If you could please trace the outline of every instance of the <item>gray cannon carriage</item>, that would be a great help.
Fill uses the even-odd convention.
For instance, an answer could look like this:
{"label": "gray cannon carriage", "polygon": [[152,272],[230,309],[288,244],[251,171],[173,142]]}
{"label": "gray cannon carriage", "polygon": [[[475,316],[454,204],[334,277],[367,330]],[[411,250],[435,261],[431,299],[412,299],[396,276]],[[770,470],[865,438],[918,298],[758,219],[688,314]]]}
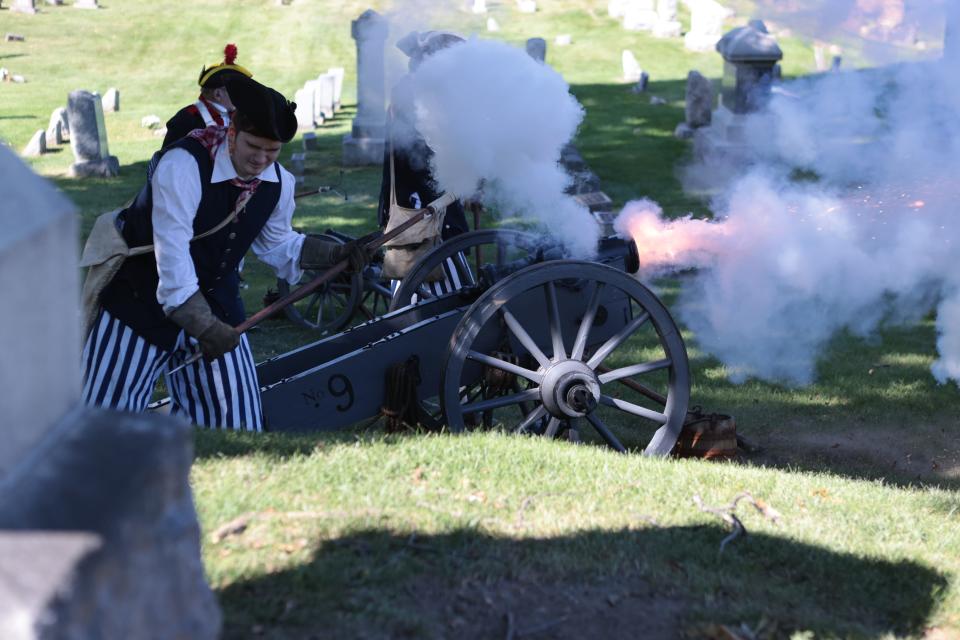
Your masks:
{"label": "gray cannon carriage", "polygon": [[[596,261],[565,260],[557,249],[542,246],[536,238],[519,232],[487,230],[464,234],[440,246],[417,263],[393,297],[387,314],[258,364],[266,429],[275,432],[300,432],[341,429],[382,415],[401,416],[430,425],[443,424],[451,432],[494,427],[522,434],[601,440],[619,452],[642,449],[645,455],[667,455],[676,443],[686,415],[690,388],[688,361],[681,333],[661,301],[633,276],[639,265],[635,244],[612,236],[601,241]],[[460,288],[438,296],[427,284],[428,275],[444,262]]]}

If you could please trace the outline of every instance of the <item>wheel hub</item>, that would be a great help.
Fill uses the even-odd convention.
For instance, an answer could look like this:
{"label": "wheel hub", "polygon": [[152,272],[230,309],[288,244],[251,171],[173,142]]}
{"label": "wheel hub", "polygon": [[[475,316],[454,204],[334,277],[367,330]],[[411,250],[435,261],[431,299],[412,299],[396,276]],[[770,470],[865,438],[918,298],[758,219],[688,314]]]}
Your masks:
{"label": "wheel hub", "polygon": [[600,385],[596,375],[585,363],[578,360],[564,360],[551,365],[545,372],[540,387],[541,402],[551,415],[561,418],[572,418],[581,417],[593,411],[599,401],[600,393]]}

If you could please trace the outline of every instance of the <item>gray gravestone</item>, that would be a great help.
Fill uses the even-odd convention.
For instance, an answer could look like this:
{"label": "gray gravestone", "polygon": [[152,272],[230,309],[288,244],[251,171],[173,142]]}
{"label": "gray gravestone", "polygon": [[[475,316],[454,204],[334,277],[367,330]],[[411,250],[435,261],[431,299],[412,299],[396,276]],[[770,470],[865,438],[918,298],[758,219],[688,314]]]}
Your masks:
{"label": "gray gravestone", "polygon": [[46,130],[40,129],[33,135],[21,154],[23,157],[36,157],[46,153],[47,149]]}
{"label": "gray gravestone", "polygon": [[70,170],[70,176],[87,177],[92,176],[111,177],[119,174],[119,163],[116,157],[109,155],[106,130],[103,115],[101,99],[98,94],[81,90],[69,93],[67,112],[70,125],[70,139],[75,161]]}
{"label": "gray gravestone", "polygon": [[351,35],[356,42],[357,60],[357,114],[353,121],[351,133],[345,136],[343,142],[343,164],[350,166],[380,164],[383,160],[386,112],[385,107],[385,88],[384,45],[388,31],[387,23],[382,16],[369,8],[351,24]]}
{"label": "gray gravestone", "polygon": [[697,71],[693,70],[688,73],[686,88],[685,117],[685,122],[690,128],[694,129],[710,125],[711,121],[714,96],[711,81]]}
{"label": "gray gravestone", "polygon": [[109,88],[104,95],[102,99],[103,112],[118,112],[120,109],[120,97],[119,90],[115,88]]}
{"label": "gray gravestone", "polygon": [[34,0],[13,0],[13,3],[10,8],[10,12],[29,14],[36,14],[37,12]]}
{"label": "gray gravestone", "polygon": [[341,67],[334,67],[328,69],[327,73],[334,77],[334,110],[339,111],[342,105],[342,91],[345,69]]}
{"label": "gray gravestone", "polygon": [[313,131],[303,133],[302,142],[304,151],[315,150],[318,148],[316,135]]}
{"label": "gray gravestone", "polygon": [[63,4],[63,0],[46,0],[46,4],[47,4],[51,6],[62,6]]}
{"label": "gray gravestone", "polygon": [[544,38],[535,37],[537,38],[531,38],[526,41],[526,51],[531,57],[539,62],[544,63],[547,50],[547,44]]}
{"label": "gray gravestone", "polygon": [[22,34],[8,33],[5,36],[5,42],[25,42],[25,38]]}
{"label": "gray gravestone", "polygon": [[954,63],[960,62],[960,3],[956,2],[949,2],[946,6],[946,22],[943,47],[943,60]]}
{"label": "gray gravestone", "polygon": [[774,78],[774,70],[776,63],[784,57],[781,49],[762,21],[754,20],[746,25],[729,31],[717,44],[716,48],[724,60],[724,74],[722,84],[722,106],[736,114],[743,114],[758,111],[767,103]]}
{"label": "gray gravestone", "polygon": [[[4,476],[45,433],[75,405],[80,398],[79,347],[79,319],[70,313],[78,302],[76,223],[73,205],[49,183],[35,174],[8,148],[0,146],[0,190],[5,204],[0,209],[0,295],[4,308],[17,312],[0,314],[0,397],[3,419],[4,443],[0,450],[0,477]],[[60,257],[53,260],[37,260],[38,254]]]}
{"label": "gray gravestone", "polygon": [[316,84],[315,111],[322,117],[323,121],[329,120],[334,117],[334,101],[336,80],[334,76],[328,73],[320,75],[317,79]]}
{"label": "gray gravestone", "polygon": [[67,110],[63,107],[59,107],[51,113],[47,130],[47,140],[48,144],[62,144],[69,140],[69,129],[67,117]]}

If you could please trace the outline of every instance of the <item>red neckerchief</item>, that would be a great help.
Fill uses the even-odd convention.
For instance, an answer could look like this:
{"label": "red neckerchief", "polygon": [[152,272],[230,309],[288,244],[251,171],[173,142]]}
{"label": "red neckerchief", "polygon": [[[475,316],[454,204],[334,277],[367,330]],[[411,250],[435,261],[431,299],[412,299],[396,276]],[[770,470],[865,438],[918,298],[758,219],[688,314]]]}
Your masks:
{"label": "red neckerchief", "polygon": [[[217,151],[221,145],[226,143],[228,128],[211,126],[204,129],[198,129],[191,132],[187,136],[197,140],[207,151],[210,155],[211,161],[214,162]],[[246,182],[235,176],[230,182],[241,190],[235,209],[241,209],[252,196],[261,182],[260,178],[254,178]]]}
{"label": "red neckerchief", "polygon": [[206,99],[202,96],[199,96],[199,101],[203,102],[215,123],[222,128],[225,124],[218,108],[210,101]]}

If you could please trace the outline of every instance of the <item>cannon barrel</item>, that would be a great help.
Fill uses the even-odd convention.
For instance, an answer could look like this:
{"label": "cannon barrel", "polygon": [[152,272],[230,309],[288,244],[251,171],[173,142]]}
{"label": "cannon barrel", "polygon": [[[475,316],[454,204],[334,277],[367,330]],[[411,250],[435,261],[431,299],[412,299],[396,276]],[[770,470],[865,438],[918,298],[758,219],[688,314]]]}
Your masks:
{"label": "cannon barrel", "polygon": [[[544,245],[522,258],[497,265],[493,264],[486,264],[481,267],[481,281],[489,285],[499,281],[507,276],[533,264],[550,261],[561,260],[567,258],[562,247],[555,245]],[[627,240],[615,235],[602,237],[598,244],[597,254],[593,261],[619,268],[631,274],[637,273],[639,267],[639,254],[635,241]]]}

